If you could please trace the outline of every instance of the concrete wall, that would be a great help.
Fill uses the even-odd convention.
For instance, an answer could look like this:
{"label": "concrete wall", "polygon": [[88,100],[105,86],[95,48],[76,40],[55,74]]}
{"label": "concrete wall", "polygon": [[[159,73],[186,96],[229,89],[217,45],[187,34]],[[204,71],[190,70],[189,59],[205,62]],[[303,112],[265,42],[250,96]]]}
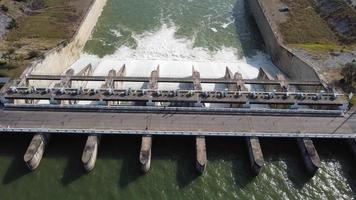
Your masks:
{"label": "concrete wall", "polygon": [[60,74],[64,72],[68,68],[78,59],[83,48],[90,36],[107,1],[108,0],[94,0],[86,15],[77,31],[71,41],[65,46],[61,46],[52,50],[53,51],[48,52],[43,60],[37,61],[23,73],[22,77],[28,74],[37,74],[41,75],[46,74]]}
{"label": "concrete wall", "polygon": [[248,0],[250,7],[252,13],[254,17],[266,45],[267,52],[269,53],[274,64],[291,79],[300,80],[320,80],[320,78],[312,66],[307,63],[301,58],[294,54],[287,48],[283,45],[281,40],[278,36],[278,30],[273,30],[272,25],[261,2],[262,0]]}

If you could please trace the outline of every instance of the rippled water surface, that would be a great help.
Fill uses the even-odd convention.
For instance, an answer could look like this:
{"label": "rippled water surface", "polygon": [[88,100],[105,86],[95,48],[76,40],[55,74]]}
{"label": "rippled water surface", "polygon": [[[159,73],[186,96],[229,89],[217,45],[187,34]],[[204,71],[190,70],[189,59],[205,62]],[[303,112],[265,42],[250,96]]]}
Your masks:
{"label": "rippled water surface", "polygon": [[85,141],[85,137],[77,136],[52,136],[48,150],[38,169],[34,172],[27,171],[22,160],[23,155],[31,138],[18,136],[1,136],[0,145],[0,172],[1,182],[0,193],[1,199],[148,199],[353,199],[355,195],[355,164],[348,149],[342,141],[316,141],[316,147],[319,151],[323,166],[313,178],[307,177],[295,140],[282,140],[262,139],[261,144],[265,157],[266,163],[259,176],[255,177],[250,172],[247,149],[245,142],[242,138],[207,138],[207,151],[209,162],[205,174],[199,177],[194,168],[194,138],[188,137],[154,137],[152,156],[152,164],[150,172],[145,175],[141,174],[138,164],[138,158],[140,138],[133,136],[109,136],[103,137],[95,169],[89,174],[84,173],[80,160]]}

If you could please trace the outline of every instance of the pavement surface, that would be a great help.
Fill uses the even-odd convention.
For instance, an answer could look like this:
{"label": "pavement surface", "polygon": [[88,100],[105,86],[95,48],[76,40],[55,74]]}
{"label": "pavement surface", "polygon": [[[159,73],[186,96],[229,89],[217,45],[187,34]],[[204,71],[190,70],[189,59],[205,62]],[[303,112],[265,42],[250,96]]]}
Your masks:
{"label": "pavement surface", "polygon": [[347,114],[343,117],[286,116],[264,116],[242,115],[184,114],[130,113],[83,112],[28,111],[8,111],[0,110],[0,132],[29,132],[70,133],[79,133],[88,134],[92,133],[107,134],[154,134],[177,135],[195,135],[218,136],[243,136],[276,137],[301,137],[356,138],[356,114],[351,116]]}

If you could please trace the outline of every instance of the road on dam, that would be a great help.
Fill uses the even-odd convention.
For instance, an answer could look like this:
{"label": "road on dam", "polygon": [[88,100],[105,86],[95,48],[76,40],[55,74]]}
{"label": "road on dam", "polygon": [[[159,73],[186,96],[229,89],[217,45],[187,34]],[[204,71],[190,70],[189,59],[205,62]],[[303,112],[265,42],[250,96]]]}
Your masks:
{"label": "road on dam", "polygon": [[149,113],[120,113],[98,112],[66,112],[60,111],[56,112],[44,111],[18,111],[0,110],[0,132],[26,132],[73,133],[91,134],[95,133],[102,134],[144,134],[187,135],[234,136],[253,136],[276,137],[310,137],[333,138],[356,138],[356,116],[347,114],[343,117],[317,116],[289,116],[285,115],[277,116],[234,115],[197,114],[171,113],[167,114]]}

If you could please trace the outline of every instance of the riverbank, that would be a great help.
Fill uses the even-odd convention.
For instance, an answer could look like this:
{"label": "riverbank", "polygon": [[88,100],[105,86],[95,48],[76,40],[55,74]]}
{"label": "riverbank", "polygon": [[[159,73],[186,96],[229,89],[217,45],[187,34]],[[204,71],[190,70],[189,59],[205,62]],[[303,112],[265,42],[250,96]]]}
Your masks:
{"label": "riverbank", "polygon": [[265,9],[265,13],[272,23],[272,29],[281,42],[295,54],[300,57],[314,68],[318,74],[322,76],[327,83],[337,84],[339,80],[343,78],[341,74],[341,70],[345,64],[356,58],[356,29],[354,25],[356,14],[355,8],[350,5],[345,0],[324,0],[316,2],[309,0],[300,0],[296,1],[290,0],[276,0],[272,1],[261,1]]}
{"label": "riverbank", "polygon": [[[356,17],[355,7],[349,2],[342,0],[333,1],[325,0],[316,2],[308,0],[291,1],[289,0],[275,0],[271,1],[257,0],[249,0],[251,9],[266,44],[266,48],[275,64],[292,79],[319,79],[332,87],[341,88],[350,88],[350,86],[345,84],[345,66],[349,63],[354,62],[356,55],[356,29],[354,25]],[[350,101],[350,105],[354,105],[355,97]],[[346,93],[351,91],[347,89]]]}
{"label": "riverbank", "polygon": [[7,29],[6,33],[2,36],[0,44],[0,76],[17,77],[37,59],[43,58],[45,53],[56,47],[67,43],[72,39],[81,23],[86,15],[88,10],[92,4],[94,0],[71,0],[73,1],[61,0],[43,1],[43,0],[19,2],[17,1],[3,0],[0,2],[1,10],[1,14],[11,19],[10,25],[6,25]]}

